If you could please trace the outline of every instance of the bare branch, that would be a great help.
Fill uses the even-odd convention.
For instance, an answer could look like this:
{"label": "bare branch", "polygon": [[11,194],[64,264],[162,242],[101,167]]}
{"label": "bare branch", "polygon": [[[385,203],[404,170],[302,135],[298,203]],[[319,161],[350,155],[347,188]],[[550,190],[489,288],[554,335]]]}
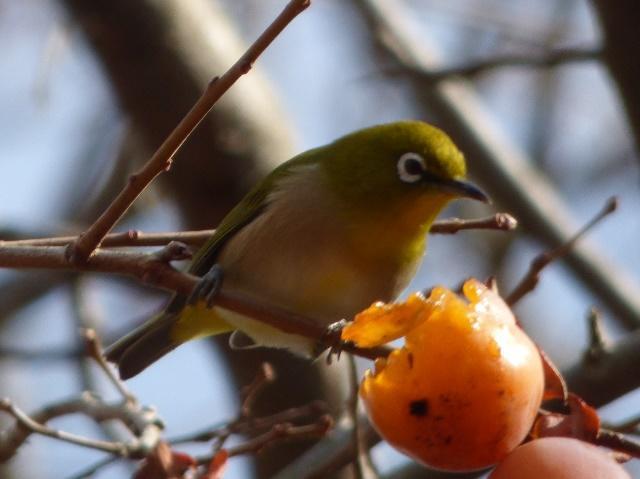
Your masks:
{"label": "bare branch", "polygon": [[507,54],[469,62],[463,65],[435,70],[422,70],[417,73],[425,82],[438,82],[455,76],[472,77],[498,68],[513,67],[526,67],[530,68],[553,67],[569,63],[600,60],[603,52],[600,48],[577,48],[564,48],[550,51],[540,55],[529,55]]}
{"label": "bare branch", "polygon": [[[173,241],[196,247],[201,246],[215,233],[215,229],[193,231],[148,233],[137,230],[129,230],[125,232],[107,234],[101,244],[101,248],[112,247],[138,247],[163,246]],[[430,229],[429,234],[452,234],[462,230],[482,229],[508,231],[514,230],[517,226],[517,220],[508,213],[499,213],[485,218],[469,219],[451,218],[435,221]],[[0,240],[0,246],[64,246],[75,240],[78,236],[62,236],[58,237],[36,238],[30,239]]]}
{"label": "bare branch", "polygon": [[271,364],[264,362],[261,366],[259,373],[250,384],[241,389],[242,402],[239,415],[240,418],[249,418],[252,414],[253,406],[258,396],[266,386],[274,382],[276,378],[276,374]]}
{"label": "bare branch", "polygon": [[188,442],[205,442],[215,438],[226,436],[233,434],[247,434],[252,431],[259,431],[271,428],[275,425],[287,422],[291,422],[302,418],[317,414],[323,414],[327,412],[327,405],[322,401],[316,400],[306,405],[287,409],[268,416],[247,418],[240,418],[228,424],[221,426],[208,428],[172,438],[167,441],[171,444],[178,444]]}
{"label": "bare branch", "polygon": [[[246,442],[227,449],[229,457],[251,453],[258,453],[266,447],[272,445],[276,442],[284,440],[299,440],[305,438],[323,437],[333,426],[333,419],[328,415],[323,415],[314,423],[306,425],[296,426],[286,423],[274,425],[269,431],[253,438]],[[198,464],[206,464],[212,460],[211,454],[197,459]]]}
{"label": "bare branch", "polygon": [[85,468],[79,472],[72,475],[66,479],[84,479],[89,477],[93,477],[99,470],[111,464],[120,458],[117,456],[108,456],[100,460]]}
{"label": "bare branch", "polygon": [[592,228],[607,216],[615,211],[619,205],[616,196],[608,199],[601,211],[586,224],[573,236],[564,243],[557,247],[541,254],[534,258],[530,265],[529,270],[512,291],[505,298],[505,302],[511,306],[515,304],[524,296],[535,288],[539,281],[541,271],[551,263],[556,260],[565,256],[572,250],[577,242]]}
{"label": "bare branch", "polygon": [[212,80],[203,94],[149,160],[140,170],[132,175],[124,188],[96,221],[69,246],[67,257],[72,263],[85,263],[104,237],[113,227],[145,188],[154,178],[171,167],[173,156],[213,106],[238,79],[249,71],[256,60],[293,19],[310,5],[310,0],[291,0],[280,14],[267,28],[232,67],[220,77]]}
{"label": "bare branch", "polygon": [[638,20],[637,2],[633,0],[623,0],[615,2],[604,0],[593,0],[591,3],[595,9],[604,39],[604,46],[603,59],[617,85],[621,98],[621,104],[626,111],[633,136],[634,134],[636,151],[640,148],[640,91],[637,87],[640,80],[640,63],[634,60],[636,58],[630,45],[637,45],[637,33],[635,28]]}
{"label": "bare branch", "polygon": [[582,397],[588,397],[589,403],[595,407],[599,407],[616,399],[640,386],[640,379],[637,373],[637,369],[634,365],[640,364],[640,332],[636,331],[626,335],[607,347],[606,352],[594,361],[585,357],[567,370],[563,371],[563,375],[571,391]]}
{"label": "bare branch", "polygon": [[633,457],[640,458],[640,443],[625,436],[618,432],[617,432],[601,428],[595,441],[597,445],[605,447],[628,454]]}
{"label": "bare branch", "polygon": [[[85,447],[99,450],[123,457],[143,457],[153,448],[160,438],[162,426],[156,414],[152,409],[139,407],[126,403],[109,404],[89,393],[83,393],[81,397],[53,404],[45,407],[31,415],[25,413],[17,407],[8,399],[0,400],[0,410],[12,415],[16,420],[15,426],[0,433],[0,462],[9,459],[32,433],[40,434]],[[128,443],[97,440],[80,436],[48,427],[44,424],[53,418],[74,413],[81,413],[99,422],[112,419],[118,419],[133,432],[136,438]]]}
{"label": "bare branch", "polygon": [[[285,479],[294,477],[317,478],[331,477],[340,469],[353,461],[356,451],[352,440],[353,436],[350,425],[338,423],[332,434],[326,437],[293,461],[285,468],[277,473],[272,479]],[[381,441],[380,437],[371,425],[365,415],[359,415],[362,427],[362,434],[367,448],[371,448]]]}
{"label": "bare branch", "polygon": [[430,234],[453,234],[463,230],[488,230],[511,231],[517,228],[518,222],[514,217],[507,213],[497,213],[489,217],[476,219],[464,219],[454,218],[446,219],[434,222],[429,231]]}
{"label": "bare branch", "polygon": [[135,397],[128,389],[124,383],[107,363],[103,353],[103,349],[97,336],[93,329],[85,329],[82,332],[86,345],[86,349],[90,357],[98,364],[100,368],[118,391],[126,402],[134,406],[138,403]]}
{"label": "bare branch", "polygon": [[602,323],[599,311],[595,308],[591,308],[588,317],[590,343],[585,355],[586,358],[591,361],[597,361],[607,353],[608,347],[608,341],[602,328]]}
{"label": "bare branch", "polygon": [[[184,259],[186,251],[183,245],[171,243],[157,252],[147,254],[97,249],[84,264],[71,265],[66,259],[64,246],[0,246],[0,267],[31,269],[50,269],[90,271],[112,273],[133,277],[145,284],[180,293],[188,296],[200,280],[196,276],[175,270],[168,261]],[[259,303],[245,294],[227,289],[223,287],[216,299],[216,305],[264,322],[283,331],[312,338],[323,344],[327,344],[326,329],[311,318],[273,306]],[[344,351],[371,359],[387,355],[390,351],[385,347],[365,349],[345,344]]]}
{"label": "bare branch", "polygon": [[613,424],[603,424],[603,427],[618,432],[625,433],[638,434],[640,431],[638,431],[638,427],[640,424],[640,414],[638,414],[633,417],[621,422]]}
{"label": "bare branch", "polygon": [[[129,230],[125,232],[107,234],[101,244],[101,248],[110,247],[132,247],[163,246],[172,241],[174,241],[194,246],[200,246],[215,233],[214,229],[193,231],[175,232],[146,233],[138,230]],[[0,246],[4,245],[19,246],[64,246],[75,240],[78,236],[61,236],[55,237],[24,239],[4,241],[0,240]]]}

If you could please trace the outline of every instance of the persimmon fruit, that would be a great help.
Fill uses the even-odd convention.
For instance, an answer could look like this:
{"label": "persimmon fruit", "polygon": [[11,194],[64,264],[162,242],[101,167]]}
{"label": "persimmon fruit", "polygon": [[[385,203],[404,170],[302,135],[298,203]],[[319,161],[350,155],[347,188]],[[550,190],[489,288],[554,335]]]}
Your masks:
{"label": "persimmon fruit", "polygon": [[497,463],[524,440],[534,421],[541,401],[544,387],[543,369],[538,349],[518,326],[509,308],[496,293],[476,280],[468,280],[462,288],[467,301],[445,288],[434,288],[427,299],[416,294],[403,305],[376,305],[359,315],[352,330],[346,332],[350,340],[358,343],[358,326],[369,340],[372,334],[365,334],[368,318],[381,330],[380,337],[388,340],[383,324],[387,315],[394,333],[399,329],[393,314],[398,313],[409,326],[405,334],[405,347],[394,350],[388,358],[376,360],[374,372],[367,372],[360,388],[360,394],[372,424],[387,442],[414,459],[430,467],[450,471],[467,471],[485,468]]}

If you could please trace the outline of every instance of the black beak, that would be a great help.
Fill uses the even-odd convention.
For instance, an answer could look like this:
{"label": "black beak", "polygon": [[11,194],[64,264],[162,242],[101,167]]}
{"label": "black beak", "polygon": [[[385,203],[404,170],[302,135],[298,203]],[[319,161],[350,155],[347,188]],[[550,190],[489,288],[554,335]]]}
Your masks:
{"label": "black beak", "polygon": [[438,183],[439,188],[456,196],[473,199],[490,204],[491,200],[480,188],[469,182],[458,180],[440,180]]}

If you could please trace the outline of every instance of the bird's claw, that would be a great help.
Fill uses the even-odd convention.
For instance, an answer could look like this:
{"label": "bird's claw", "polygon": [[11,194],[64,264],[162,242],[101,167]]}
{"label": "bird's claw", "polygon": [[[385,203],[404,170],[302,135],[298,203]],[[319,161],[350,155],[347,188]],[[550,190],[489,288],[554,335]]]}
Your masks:
{"label": "bird's claw", "polygon": [[328,344],[327,364],[331,364],[334,356],[338,360],[343,350],[348,346],[352,344],[350,341],[343,341],[341,338],[341,334],[344,327],[348,324],[347,320],[343,319],[333,323],[327,327],[323,336],[323,344],[326,348]]}
{"label": "bird's claw", "polygon": [[222,267],[216,263],[205,275],[201,277],[191,293],[187,301],[189,305],[194,306],[201,301],[205,302],[207,308],[213,307],[217,295],[222,285],[223,279],[223,274]]}

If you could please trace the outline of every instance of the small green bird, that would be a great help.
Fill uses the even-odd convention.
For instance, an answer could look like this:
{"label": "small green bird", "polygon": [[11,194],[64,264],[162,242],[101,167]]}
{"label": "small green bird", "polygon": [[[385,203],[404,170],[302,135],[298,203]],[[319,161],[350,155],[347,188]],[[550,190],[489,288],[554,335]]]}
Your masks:
{"label": "small green bird", "polygon": [[[391,301],[404,289],[415,273],[425,251],[426,235],[435,217],[450,200],[462,197],[488,202],[487,196],[475,186],[463,180],[466,170],[464,157],[447,135],[436,127],[417,121],[403,121],[367,128],[347,135],[328,145],[307,151],[280,165],[252,189],[222,221],[213,235],[195,256],[189,272],[202,277],[211,270],[223,272],[225,286],[241,291],[257,301],[287,309],[314,319],[324,326],[352,316],[375,301]],[[184,295],[175,295],[165,311],[114,343],[106,352],[107,360],[117,363],[122,379],[130,378],[182,343],[195,338],[239,330],[257,345],[285,348],[302,355],[311,355],[315,345],[311,339],[281,331],[271,326],[216,306],[209,308],[204,300],[190,301]]]}

